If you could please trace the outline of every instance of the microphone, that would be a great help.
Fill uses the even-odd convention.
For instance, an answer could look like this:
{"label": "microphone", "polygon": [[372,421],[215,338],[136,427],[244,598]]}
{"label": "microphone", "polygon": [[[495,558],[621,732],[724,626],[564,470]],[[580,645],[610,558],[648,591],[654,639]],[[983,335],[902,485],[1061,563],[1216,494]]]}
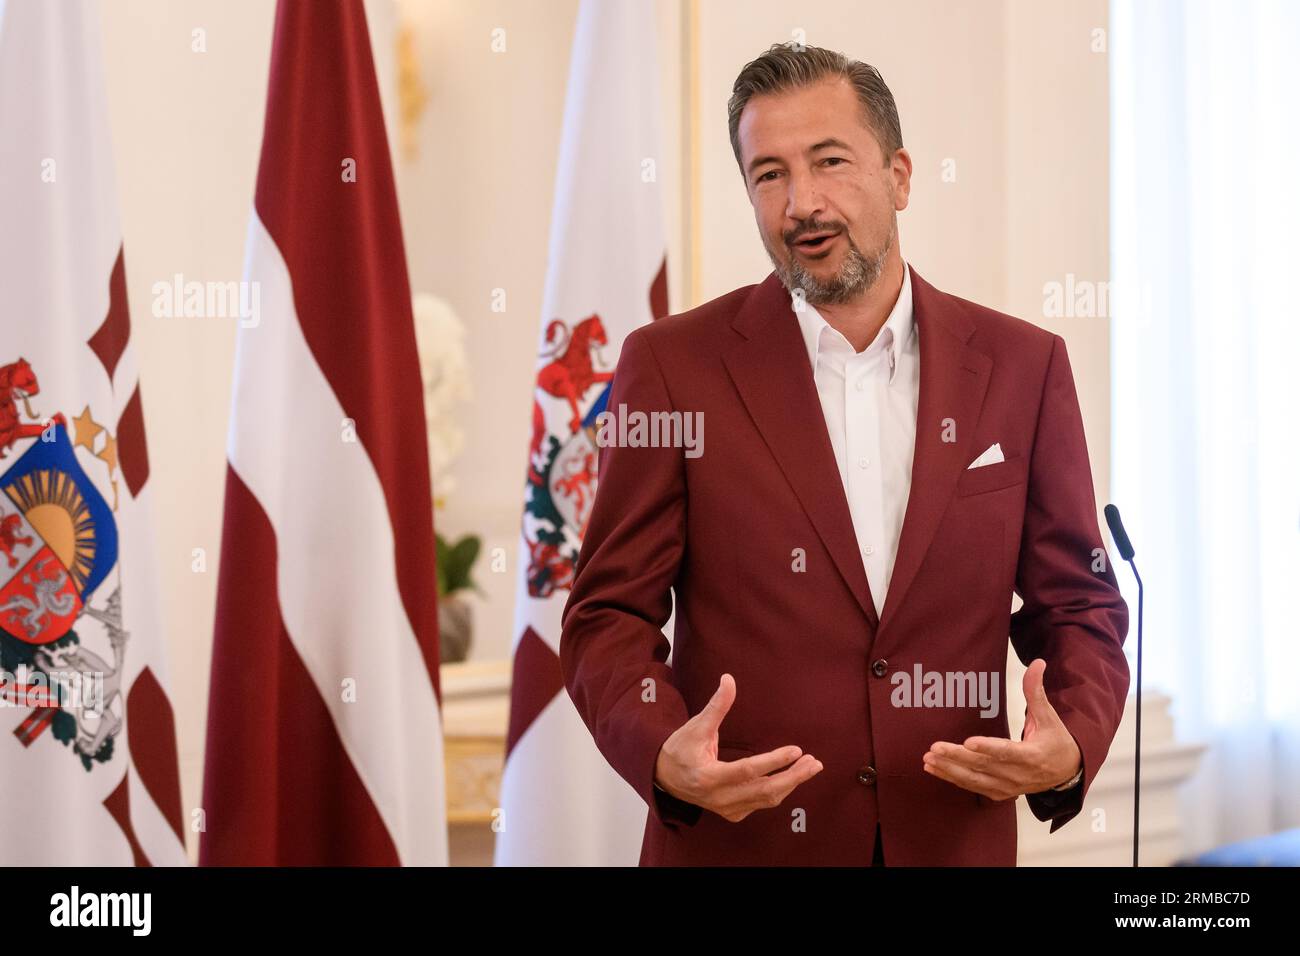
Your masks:
{"label": "microphone", "polygon": [[1129,563],[1138,585],[1138,630],[1137,653],[1135,768],[1134,787],[1133,858],[1133,867],[1139,867],[1139,815],[1142,696],[1142,630],[1143,608],[1143,584],[1133,559],[1135,551],[1125,530],[1117,506],[1108,503],[1103,510],[1113,539],[1122,559]]}
{"label": "microphone", "polygon": [[1131,561],[1135,553],[1129,538],[1123,526],[1118,509],[1114,504],[1107,504],[1104,509],[1104,514],[1113,538],[1123,560]]}

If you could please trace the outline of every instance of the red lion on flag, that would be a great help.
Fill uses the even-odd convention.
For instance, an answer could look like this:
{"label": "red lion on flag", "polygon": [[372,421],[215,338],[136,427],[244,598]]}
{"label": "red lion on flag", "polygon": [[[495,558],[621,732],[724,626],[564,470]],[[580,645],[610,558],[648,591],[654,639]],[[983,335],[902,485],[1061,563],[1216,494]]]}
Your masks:
{"label": "red lion on flag", "polygon": [[[32,410],[28,400],[40,391],[39,384],[29,363],[23,357],[18,360],[0,368],[0,458],[7,457],[14,443],[21,438],[34,437],[40,434],[46,426],[38,422],[23,423],[19,421],[18,402],[22,400],[28,419],[39,418]],[[53,422],[66,423],[62,413],[54,415]]]}

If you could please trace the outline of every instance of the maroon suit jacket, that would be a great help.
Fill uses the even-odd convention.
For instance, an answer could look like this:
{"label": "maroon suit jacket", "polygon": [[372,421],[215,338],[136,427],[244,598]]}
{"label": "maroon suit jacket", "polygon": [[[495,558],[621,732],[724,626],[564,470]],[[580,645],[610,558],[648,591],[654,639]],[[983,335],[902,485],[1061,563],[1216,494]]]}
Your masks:
{"label": "maroon suit jacket", "polygon": [[[1122,647],[1129,615],[1108,559],[1094,572],[1101,539],[1081,415],[1063,339],[1028,323],[937,290],[911,270],[920,353],[919,406],[911,489],[890,586],[878,620],[798,322],[778,275],[635,330],[624,342],[607,408],[704,414],[703,455],[690,459],[680,447],[602,447],[598,489],[564,614],[559,657],[567,690],[605,758],[648,804],[641,865],[870,865],[878,822],[889,865],[1015,865],[1016,800],[992,801],[923,771],[922,757],[932,743],[981,735],[1009,737],[1004,672],[1008,635],[1021,661],[1045,658],[1047,694],[1083,753],[1084,781],[1067,794],[1028,795],[1030,808],[1055,831],[1078,813],[1120,722],[1130,677]],[[795,743],[825,766],[781,803],[734,823],[654,788],[654,766],[663,741],[710,700],[724,671],[735,676],[738,697],[720,728],[719,757],[725,761]],[[997,673],[1000,699],[996,716],[980,717],[980,707],[893,707],[894,673],[922,671]],[[993,442],[1000,442],[1006,461],[970,470],[966,467]],[[662,632],[676,597],[673,652]],[[1024,606],[1011,614],[1013,588]]]}

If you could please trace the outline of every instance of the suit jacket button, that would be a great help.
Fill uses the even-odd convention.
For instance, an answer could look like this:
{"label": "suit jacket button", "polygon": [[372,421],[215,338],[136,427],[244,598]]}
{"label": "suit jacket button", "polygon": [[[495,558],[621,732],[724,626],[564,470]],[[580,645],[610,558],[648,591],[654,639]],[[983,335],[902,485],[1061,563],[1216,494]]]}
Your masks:
{"label": "suit jacket button", "polygon": [[888,662],[884,659],[878,659],[872,663],[871,668],[874,675],[878,677],[884,677],[887,672]]}
{"label": "suit jacket button", "polygon": [[864,785],[869,786],[873,786],[876,780],[877,772],[873,766],[868,766],[861,769],[858,773],[858,781]]}

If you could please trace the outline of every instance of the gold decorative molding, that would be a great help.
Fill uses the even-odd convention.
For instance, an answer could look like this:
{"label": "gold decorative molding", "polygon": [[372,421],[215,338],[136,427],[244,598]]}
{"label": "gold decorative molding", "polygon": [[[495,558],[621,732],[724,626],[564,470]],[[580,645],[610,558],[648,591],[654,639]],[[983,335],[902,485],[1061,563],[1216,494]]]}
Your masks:
{"label": "gold decorative molding", "polygon": [[692,308],[701,302],[701,236],[700,213],[701,208],[700,181],[700,114],[699,103],[700,69],[699,34],[700,26],[698,0],[683,0],[684,63],[683,92],[687,124],[683,139],[686,153],[684,168],[688,187],[683,192],[685,200],[684,219],[687,236],[687,272],[685,288],[689,299],[683,308]]}
{"label": "gold decorative molding", "polygon": [[401,151],[405,161],[412,162],[418,157],[418,131],[419,121],[428,102],[428,92],[420,76],[417,38],[414,26],[409,22],[402,22],[397,31],[396,46],[396,57],[398,76],[399,130]]}
{"label": "gold decorative molding", "polygon": [[509,707],[510,660],[449,663],[441,666],[448,823],[475,825],[490,824],[499,805]]}

